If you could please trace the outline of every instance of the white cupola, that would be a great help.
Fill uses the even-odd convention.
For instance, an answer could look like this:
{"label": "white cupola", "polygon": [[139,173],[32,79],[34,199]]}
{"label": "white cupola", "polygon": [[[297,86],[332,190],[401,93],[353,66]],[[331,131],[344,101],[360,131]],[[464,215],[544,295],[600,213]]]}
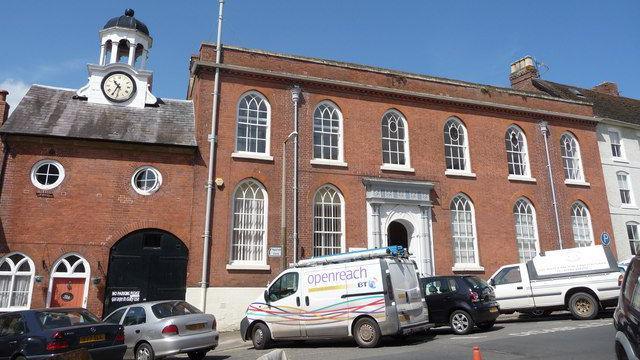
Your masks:
{"label": "white cupola", "polygon": [[141,108],[147,105],[157,104],[157,98],[151,94],[152,72],[146,69],[149,50],[152,46],[153,40],[146,25],[134,17],[134,10],[128,8],[122,16],[112,18],[108,21],[100,32],[100,53],[98,65],[88,64],[89,83],[77,91],[78,97],[85,97],[88,102]]}

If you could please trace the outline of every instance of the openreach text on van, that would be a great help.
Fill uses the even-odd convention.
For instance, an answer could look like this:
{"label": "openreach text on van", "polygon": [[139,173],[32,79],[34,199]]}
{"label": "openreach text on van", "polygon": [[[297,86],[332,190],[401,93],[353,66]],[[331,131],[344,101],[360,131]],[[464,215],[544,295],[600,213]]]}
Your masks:
{"label": "openreach text on van", "polygon": [[316,285],[338,281],[338,280],[342,281],[356,279],[360,279],[367,278],[367,270],[363,267],[359,267],[361,268],[350,270],[344,270],[311,274],[307,278],[309,285]]}

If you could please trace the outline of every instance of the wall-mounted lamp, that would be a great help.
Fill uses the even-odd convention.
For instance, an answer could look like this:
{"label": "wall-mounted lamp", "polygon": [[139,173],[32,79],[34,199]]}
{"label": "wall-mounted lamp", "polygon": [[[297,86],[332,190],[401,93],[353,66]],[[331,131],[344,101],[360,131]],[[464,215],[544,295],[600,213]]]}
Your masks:
{"label": "wall-mounted lamp", "polygon": [[220,188],[221,187],[224,185],[224,180],[221,178],[219,177],[215,179],[215,182],[216,186]]}
{"label": "wall-mounted lamp", "polygon": [[35,275],[34,279],[36,283],[42,283],[42,282],[44,278],[44,276],[39,275]]}

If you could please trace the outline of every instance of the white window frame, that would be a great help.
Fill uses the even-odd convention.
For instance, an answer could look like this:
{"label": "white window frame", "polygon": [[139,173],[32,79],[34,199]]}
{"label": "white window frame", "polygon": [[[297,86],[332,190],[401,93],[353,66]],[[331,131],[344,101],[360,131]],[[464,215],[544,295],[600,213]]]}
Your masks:
{"label": "white window frame", "polygon": [[[162,184],[163,180],[162,174],[158,169],[152,166],[147,165],[136,168],[131,177],[131,185],[135,192],[139,194],[144,196],[148,196],[153,194],[158,191]],[[149,171],[153,172],[156,177],[156,184],[151,188],[146,190],[138,187],[136,181],[137,176],[144,171],[144,172]]]}
{"label": "white window frame", "polygon": [[[315,221],[317,217],[316,210],[316,199],[321,191],[325,191],[327,190],[334,191],[338,198],[340,202],[340,224],[341,228],[340,235],[340,252],[346,252],[346,239],[345,234],[346,230],[345,213],[345,201],[343,196],[340,190],[335,186],[331,184],[325,184],[318,188],[315,193],[313,198],[312,207],[313,205],[312,213],[313,217],[312,232],[312,256],[316,257],[315,252],[316,248],[315,239],[317,233],[330,233],[326,231],[322,232],[316,232],[315,225]],[[322,246],[320,247],[326,248],[326,246]],[[324,204],[330,204],[328,203],[323,203]]]}
{"label": "white window frame", "polygon": [[[576,137],[572,133],[566,132],[561,135],[560,141],[563,170],[566,184],[578,185],[582,185],[586,184],[582,159],[581,158],[581,152],[579,143]],[[574,153],[574,157],[567,154],[566,145],[567,141],[571,141],[571,147]],[[567,165],[570,161],[574,168],[570,169]]]}
{"label": "white window frame", "polygon": [[[450,116],[445,122],[443,127],[445,158],[445,175],[473,177],[477,176],[472,171],[472,167],[470,155],[468,130],[462,120],[455,116]],[[462,149],[463,154],[463,158],[456,157],[456,159],[463,159],[465,167],[462,169],[449,168],[447,161],[447,148],[458,149]],[[462,144],[454,144],[449,132],[452,124],[455,124],[458,130],[458,140],[461,133],[464,138]],[[446,140],[451,137],[451,142]]]}
{"label": "white window frame", "polygon": [[[72,253],[67,253],[62,256],[55,262],[51,268],[52,270],[49,283],[49,287],[47,291],[47,297],[46,301],[47,307],[51,306],[53,283],[54,285],[54,279],[59,278],[64,278],[85,279],[83,291],[83,298],[82,307],[86,308],[88,300],[88,293],[90,282],[90,277],[91,271],[89,263],[84,257],[77,253],[71,252]],[[76,273],[75,270],[80,264],[84,264],[85,271],[82,273]],[[67,271],[56,271],[58,266],[62,263],[67,267]],[[75,263],[71,264],[68,259],[70,256],[76,256],[79,258]]]}
{"label": "white window frame", "polygon": [[[636,208],[636,204],[633,190],[632,186],[632,182],[630,179],[630,174],[624,171],[616,171],[616,177],[618,188],[620,203],[622,208]],[[622,191],[628,191],[629,203],[622,202]],[[620,185],[620,176],[624,176],[624,182],[627,188],[622,188]]]}
{"label": "white window frame", "polygon": [[[531,175],[531,171],[528,148],[528,144],[526,136],[523,130],[517,125],[513,124],[506,129],[505,136],[505,147],[507,154],[508,178],[510,180],[535,181]],[[515,149],[511,141],[512,134],[516,134],[518,138],[518,144],[519,150]],[[523,169],[523,173],[519,174],[511,173],[512,168],[514,169],[517,167]],[[519,154],[520,163],[512,162],[512,158],[516,157]]]}
{"label": "white window frame", "polygon": [[[409,132],[408,123],[405,116],[399,111],[395,109],[388,109],[383,115],[380,121],[381,137],[382,163],[380,169],[383,170],[409,172],[413,172],[415,171],[411,166]],[[384,163],[384,145],[385,141],[398,141],[403,143],[404,147],[403,153],[405,158],[405,164]],[[404,128],[404,139],[392,138],[391,137],[385,138],[382,133],[383,123],[388,115],[396,116],[399,121],[401,121]]]}
{"label": "white window frame", "polygon": [[[582,201],[577,201],[572,204],[571,209],[571,217],[572,231],[575,247],[591,246],[595,245],[592,222],[589,209]],[[577,209],[583,209],[582,213],[579,217],[586,217],[586,224],[588,228],[587,230],[587,234],[590,240],[590,244],[581,245],[576,239],[576,226],[575,224],[577,216]]]}
{"label": "white window frame", "polygon": [[[624,147],[624,141],[621,132],[613,128],[609,128],[608,132],[609,136],[609,142],[611,153],[612,161],[627,162],[626,155]],[[615,156],[614,151],[614,146],[619,146],[619,156]],[[614,133],[617,138],[618,142],[614,144]]]}
{"label": "white window frame", "polygon": [[[518,226],[522,228],[527,227],[527,232],[531,231],[532,233],[535,251],[534,257],[540,253],[540,247],[537,220],[537,216],[535,208],[531,202],[526,197],[520,197],[515,203],[513,209],[516,238],[516,243],[518,251],[518,257],[520,262],[526,262],[532,258],[523,257],[520,246],[521,242],[518,235]],[[518,222],[530,214],[531,216],[531,224],[524,222]],[[522,240],[531,240],[531,237],[522,236]],[[531,214],[526,213],[527,208],[531,210]],[[523,234],[525,232],[521,231],[519,232]],[[521,212],[523,209],[525,212]]]}
{"label": "white window frame", "polygon": [[[457,193],[452,199],[449,206],[450,214],[449,222],[451,229],[451,236],[453,255],[453,264],[452,271],[480,271],[485,269],[480,264],[478,244],[478,238],[476,226],[475,207],[471,199],[465,193]],[[474,262],[457,262],[456,255],[456,246],[457,240],[454,234],[453,212],[458,211],[454,203],[459,199],[462,199],[468,203],[470,207],[471,219],[471,227],[473,232]],[[460,219],[459,214],[456,219]]]}
{"label": "white window frame", "polygon": [[[268,256],[267,252],[268,248],[268,233],[269,229],[268,225],[269,213],[269,209],[268,192],[261,182],[253,178],[250,178],[240,181],[232,193],[231,204],[232,211],[230,221],[229,260],[226,268],[230,270],[270,270],[270,266],[267,264]],[[262,258],[258,260],[237,260],[233,258],[234,237],[236,229],[235,218],[237,209],[236,208],[236,199],[237,193],[245,183],[251,183],[258,188],[257,190],[262,192],[264,204],[263,205],[263,210],[262,249]]]}
{"label": "white window frame", "polygon": [[[65,170],[61,163],[57,161],[49,159],[44,159],[39,161],[34,164],[31,170],[30,176],[32,184],[37,188],[43,190],[49,190],[53,189],[57,187],[64,181],[65,175]],[[59,176],[57,180],[53,183],[48,185],[42,184],[38,181],[36,175],[38,170],[41,166],[47,164],[57,167],[59,172]]]}
{"label": "white window frame", "polygon": [[[20,252],[11,252],[0,258],[0,265],[7,260],[10,267],[10,271],[0,271],[0,275],[5,276],[11,276],[9,301],[8,303],[8,307],[0,307],[0,311],[17,311],[30,309],[32,300],[35,275],[35,265],[31,258],[25,254]],[[13,289],[16,275],[21,276],[30,276],[29,292],[26,306],[11,306],[11,302],[13,295]],[[17,270],[25,261],[30,265],[30,270],[27,272]],[[10,257],[17,254],[23,257],[18,263],[14,264]]]}
{"label": "white window frame", "polygon": [[[344,161],[344,119],[340,108],[333,102],[328,100],[325,100],[318,103],[313,112],[312,117],[312,157],[311,164],[322,165],[330,165],[344,167],[348,165]],[[337,148],[338,154],[337,159],[328,159],[315,157],[315,149],[316,145],[315,140],[316,128],[315,130],[316,113],[321,106],[331,107],[338,116],[338,134],[337,132],[338,140]],[[326,131],[323,125],[320,134],[334,134]],[[318,145],[325,148],[327,145]]]}
{"label": "white window frame", "polygon": [[[632,255],[636,255],[640,254],[640,224],[635,221],[629,221],[625,223],[625,229],[627,233],[627,238],[629,242],[629,247],[630,245]],[[630,227],[634,227],[633,234],[630,235],[629,231]]]}
{"label": "white window frame", "polygon": [[[239,98],[236,104],[235,121],[234,153],[232,153],[232,157],[237,158],[244,158],[273,161],[273,158],[270,153],[271,118],[272,115],[270,103],[265,95],[255,90],[250,90],[250,91],[243,93]],[[255,152],[238,149],[239,119],[240,106],[244,99],[249,96],[255,96],[261,99],[265,103],[267,111],[265,139],[265,152]]]}

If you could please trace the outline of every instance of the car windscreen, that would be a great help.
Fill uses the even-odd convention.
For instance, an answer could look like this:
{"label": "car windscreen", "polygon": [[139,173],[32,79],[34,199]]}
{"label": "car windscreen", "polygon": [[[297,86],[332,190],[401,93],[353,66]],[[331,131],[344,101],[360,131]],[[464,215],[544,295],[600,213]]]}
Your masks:
{"label": "car windscreen", "polygon": [[186,302],[182,301],[175,302],[166,302],[155,304],[151,308],[155,316],[159,319],[175,316],[178,316],[192,314],[201,314],[202,312],[198,309]]}
{"label": "car windscreen", "polygon": [[77,310],[59,311],[52,310],[50,311],[39,311],[36,316],[43,329],[48,330],[72,326],[79,325],[93,324],[100,323],[100,320],[90,313],[86,311]]}
{"label": "car windscreen", "polygon": [[463,278],[465,279],[465,281],[472,287],[480,289],[483,289],[489,287],[488,283],[484,280],[478,277],[474,276],[467,276]]}

